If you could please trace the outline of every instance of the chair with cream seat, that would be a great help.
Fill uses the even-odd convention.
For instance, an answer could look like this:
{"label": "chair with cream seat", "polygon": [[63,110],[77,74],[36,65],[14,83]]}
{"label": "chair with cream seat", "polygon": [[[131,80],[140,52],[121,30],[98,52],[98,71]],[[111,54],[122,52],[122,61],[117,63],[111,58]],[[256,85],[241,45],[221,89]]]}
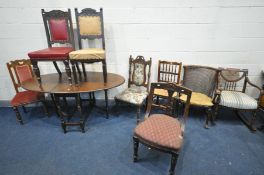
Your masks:
{"label": "chair with cream seat", "polygon": [[[82,69],[84,77],[86,77],[86,74],[85,63],[92,64],[90,63],[102,62],[102,66],[104,82],[107,82],[107,69],[106,60],[105,47],[104,26],[103,15],[103,11],[102,7],[98,13],[96,10],[89,8],[85,8],[80,12],[79,13],[77,8],[75,8],[75,12],[77,27],[79,50],[72,51],[69,55],[76,83],[77,83],[76,67],[77,69],[78,67],[78,63],[82,63]],[[98,40],[100,40],[102,49],[88,46],[96,43],[90,43],[91,39],[95,42],[96,38]],[[85,46],[88,45],[87,49]]]}
{"label": "chair with cream seat", "polygon": [[[238,69],[232,68],[222,69],[222,67],[220,73],[219,71],[218,82],[218,86],[216,91],[214,100],[216,104],[216,108],[215,115],[217,115],[219,107],[219,106],[234,109],[239,118],[247,125],[247,127],[253,131],[257,131],[256,130],[254,123],[261,99],[263,92],[261,88],[251,82],[248,77],[248,70],[246,69]],[[248,86],[249,85],[258,91],[258,96],[257,100],[247,94],[246,95],[246,91]],[[248,111],[252,113],[252,114],[249,120],[244,116],[240,113],[238,113],[242,111]]]}
{"label": "chair with cream seat", "polygon": [[[217,79],[218,72],[219,70],[215,68],[205,66],[193,65],[185,65],[184,68],[184,74],[182,84],[183,86],[188,88],[192,90],[193,91],[190,102],[191,106],[196,106],[201,107],[205,109],[207,114],[205,125],[205,128],[208,128],[209,119],[212,123],[214,122],[213,111],[214,104],[213,101],[213,96],[215,91]],[[180,97],[181,101],[185,102],[187,97],[183,95]]]}

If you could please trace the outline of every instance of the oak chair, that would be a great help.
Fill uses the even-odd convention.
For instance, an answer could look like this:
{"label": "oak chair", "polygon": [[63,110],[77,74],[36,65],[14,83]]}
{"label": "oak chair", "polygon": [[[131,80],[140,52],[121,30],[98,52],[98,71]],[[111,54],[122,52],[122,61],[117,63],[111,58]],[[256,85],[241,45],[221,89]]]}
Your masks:
{"label": "oak chair", "polygon": [[[263,92],[260,87],[259,87],[251,82],[248,77],[248,69],[244,69],[226,68],[228,69],[219,68],[221,69],[218,76],[218,84],[214,99],[216,106],[215,115],[217,115],[219,108],[219,106],[234,109],[239,118],[245,123],[247,127],[253,131],[257,131],[254,125],[254,120],[255,122],[257,112]],[[256,89],[259,93],[257,100],[250,96],[246,94],[247,86],[249,85]],[[242,113],[239,113],[239,111],[248,111],[252,113],[250,120],[246,119],[246,117],[244,117]]]}
{"label": "oak chair", "polygon": [[[208,128],[209,119],[213,124],[214,122],[213,110],[214,106],[213,101],[213,96],[215,91],[217,79],[218,72],[219,70],[215,68],[211,67],[195,65],[187,65],[182,67],[184,67],[184,74],[182,84],[183,86],[188,88],[192,90],[193,91],[190,103],[192,107],[193,106],[203,107],[206,111],[207,115],[206,114],[205,128]],[[181,95],[180,99],[184,102],[186,101],[186,97]]]}
{"label": "oak chair", "polygon": [[[180,62],[175,62],[163,61],[159,60],[158,67],[158,82],[172,82],[178,84],[180,83],[181,71],[182,67],[182,63]],[[155,89],[154,93],[155,97],[156,95],[157,103],[159,103],[159,98],[166,98],[168,94],[166,93],[168,92],[161,89]]]}
{"label": "oak chair", "polygon": [[69,64],[69,53],[74,50],[74,42],[73,29],[70,9],[67,10],[69,11],[54,10],[47,12],[42,9],[41,11],[44,25],[46,33],[47,42],[48,44],[48,48],[31,52],[27,54],[30,58],[33,66],[33,69],[39,83],[41,83],[40,71],[38,65],[38,61],[44,61],[53,62],[54,65],[59,75],[61,76],[61,72],[56,62],[59,61],[64,63],[66,72],[68,76],[69,83],[72,84],[71,72]]}
{"label": "oak chair", "polygon": [[[148,104],[144,121],[139,124],[135,129],[133,138],[134,146],[134,162],[138,161],[138,152],[139,142],[146,146],[163,152],[171,154],[171,163],[169,173],[170,175],[174,174],[174,172],[179,152],[183,144],[185,125],[188,115],[189,111],[190,101],[192,91],[182,86],[178,85],[174,83],[152,83],[150,93],[148,99]],[[184,95],[187,97],[185,106],[182,118],[179,117],[178,119],[171,117],[173,114],[175,98],[173,95],[175,93],[179,95]],[[153,103],[153,97],[155,89],[162,89],[167,91],[168,95],[166,99],[165,98],[166,102],[158,105]],[[152,107],[156,107],[160,109],[167,114],[150,114]]]}
{"label": "oak chair", "polygon": [[[85,8],[80,12],[79,13],[77,8],[75,8],[75,12],[77,27],[78,40],[79,46],[79,50],[74,51],[69,54],[76,83],[79,83],[77,82],[76,67],[78,70],[78,63],[82,63],[82,69],[84,77],[86,78],[86,71],[84,63],[88,63],[89,64],[93,63],[100,62],[102,63],[102,67],[104,80],[105,83],[107,80],[107,68],[106,64],[105,45],[104,26],[103,15],[103,11],[102,7],[98,13],[96,10],[89,8]],[[89,46],[87,47],[89,48],[84,48],[85,44],[90,45],[89,41],[91,40],[95,41],[96,39],[101,41],[102,48],[97,48]]]}
{"label": "oak chair", "polygon": [[148,95],[150,78],[151,66],[151,57],[150,60],[145,60],[143,56],[137,56],[134,60],[132,56],[130,56],[129,61],[129,73],[128,84],[128,88],[119,94],[115,96],[115,100],[117,104],[119,101],[131,104],[137,106],[137,123],[139,123],[140,119],[140,113],[141,107],[143,104]]}
{"label": "oak chair", "polygon": [[23,108],[24,112],[26,112],[26,108],[23,106],[30,104],[40,102],[42,102],[45,114],[48,115],[48,114],[44,99],[44,95],[42,93],[31,91],[25,90],[27,91],[21,91],[21,83],[22,83],[27,80],[33,78],[33,74],[30,60],[26,59],[22,59],[20,60],[11,61],[8,63],[6,63],[8,70],[14,86],[16,93],[16,94],[11,101],[11,105],[16,114],[17,119],[20,124],[23,124],[23,121],[19,111],[18,108],[21,107]]}

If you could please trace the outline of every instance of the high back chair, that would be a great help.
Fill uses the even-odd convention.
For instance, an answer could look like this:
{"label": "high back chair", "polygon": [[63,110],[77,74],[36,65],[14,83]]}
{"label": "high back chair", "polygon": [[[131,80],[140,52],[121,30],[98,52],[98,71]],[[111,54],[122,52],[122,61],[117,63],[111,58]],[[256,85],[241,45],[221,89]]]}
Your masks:
{"label": "high back chair", "polygon": [[[103,15],[103,11],[102,7],[98,13],[96,10],[89,8],[85,8],[80,12],[79,13],[77,8],[75,8],[75,12],[77,27],[78,40],[79,46],[79,50],[74,51],[70,53],[70,58],[72,65],[72,67],[76,82],[77,84],[76,71],[76,66],[78,70],[78,63],[82,63],[82,68],[84,76],[85,78],[86,76],[86,71],[84,63],[89,63],[102,62],[102,65],[104,81],[105,83],[107,80],[107,69],[106,62],[105,47],[104,26]],[[90,48],[84,48],[84,42],[87,41],[87,45],[88,44],[90,40],[94,40],[96,39],[100,39],[102,44],[102,48],[94,48],[88,47]]]}
{"label": "high back chair", "polygon": [[[242,69],[226,68],[228,69],[219,68],[221,69],[218,76],[218,85],[214,99],[214,100],[216,104],[216,108],[215,115],[217,115],[219,107],[220,106],[229,108],[234,109],[241,120],[253,131],[257,130],[256,129],[254,125],[254,122],[256,118],[256,115],[263,92],[260,87],[259,87],[251,82],[248,77],[248,70],[246,69]],[[259,94],[257,100],[250,96],[246,94],[246,90],[248,85],[252,86],[253,87],[258,90]],[[243,115],[238,112],[241,111],[247,111],[252,112],[252,116],[251,116],[250,120],[246,119]]]}
{"label": "high back chair", "polygon": [[22,59],[20,60],[10,61],[10,62],[6,64],[11,78],[16,92],[16,94],[11,101],[11,105],[16,114],[17,119],[20,124],[23,124],[23,121],[18,109],[18,107],[22,107],[24,111],[25,113],[26,111],[24,105],[33,104],[31,103],[43,102],[44,112],[48,115],[44,99],[44,95],[42,93],[31,91],[25,90],[27,91],[21,91],[21,84],[25,81],[33,78],[33,74],[30,60]]}
{"label": "high back chair", "polygon": [[[192,107],[193,106],[196,106],[201,107],[205,109],[207,114],[205,125],[205,128],[208,128],[208,123],[210,119],[212,123],[214,123],[213,110],[214,105],[213,102],[213,96],[215,91],[217,79],[218,72],[219,70],[215,68],[211,67],[195,65],[187,65],[182,67],[184,67],[184,73],[182,85],[192,90],[193,91],[190,103]],[[180,99],[184,102],[186,101],[186,97],[181,95]]]}
{"label": "high back chair", "polygon": [[147,97],[148,95],[150,78],[151,64],[151,57],[150,60],[145,60],[143,56],[137,56],[134,60],[131,55],[130,57],[129,62],[129,73],[128,84],[128,88],[119,94],[115,96],[115,100],[118,104],[119,101],[128,103],[137,106],[137,123],[139,123],[140,119],[140,113],[141,105],[142,107],[144,101]]}
{"label": "high back chair", "polygon": [[[139,124],[135,129],[133,138],[134,144],[134,162],[138,161],[138,150],[139,142],[146,146],[163,152],[171,154],[171,163],[169,173],[170,175],[174,174],[174,171],[176,164],[179,152],[183,144],[185,125],[188,115],[189,111],[190,101],[192,91],[182,86],[172,83],[152,83],[150,93],[148,99],[148,104],[144,121]],[[179,117],[178,119],[172,117],[175,99],[173,96],[174,93],[181,95],[186,95],[186,103],[184,109],[182,118]],[[157,105],[153,103],[153,97],[155,89],[161,89],[166,90],[168,95],[165,103]],[[150,114],[152,107],[159,108],[167,114]]]}
{"label": "high back chair", "polygon": [[[172,82],[178,84],[180,83],[181,74],[182,64],[181,62],[177,62],[163,61],[159,60],[158,67],[158,82]],[[154,93],[157,99],[157,103],[159,102],[159,98],[166,98],[168,94],[166,93],[168,92],[161,89],[155,89],[155,91]]]}
{"label": "high back chair", "polygon": [[37,80],[41,83],[40,72],[38,65],[38,61],[49,61],[53,63],[60,77],[62,74],[56,62],[57,61],[61,61],[64,63],[66,72],[69,80],[69,83],[72,84],[71,72],[69,64],[69,53],[74,50],[74,46],[73,29],[70,9],[67,10],[69,11],[54,10],[47,12],[42,9],[41,11],[42,13],[43,21],[46,33],[48,48],[31,52],[28,55],[32,63],[34,72],[37,76]]}

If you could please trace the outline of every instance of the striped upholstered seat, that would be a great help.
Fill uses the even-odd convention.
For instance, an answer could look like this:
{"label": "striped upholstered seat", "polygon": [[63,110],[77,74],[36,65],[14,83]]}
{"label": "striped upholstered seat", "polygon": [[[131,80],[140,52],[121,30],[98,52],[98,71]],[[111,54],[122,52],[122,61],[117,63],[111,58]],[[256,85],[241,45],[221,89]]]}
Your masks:
{"label": "striped upholstered seat", "polygon": [[257,109],[258,105],[257,101],[253,98],[244,93],[235,91],[223,91],[221,92],[220,105],[232,108],[239,109]]}

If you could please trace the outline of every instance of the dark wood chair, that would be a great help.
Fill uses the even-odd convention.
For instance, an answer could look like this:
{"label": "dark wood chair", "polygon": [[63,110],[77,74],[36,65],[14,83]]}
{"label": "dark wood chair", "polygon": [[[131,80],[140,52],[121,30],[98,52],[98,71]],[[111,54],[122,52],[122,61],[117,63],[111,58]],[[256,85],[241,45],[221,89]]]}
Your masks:
{"label": "dark wood chair", "polygon": [[[171,154],[171,163],[169,173],[170,175],[174,174],[174,172],[179,152],[183,144],[183,141],[185,125],[188,115],[192,91],[182,86],[178,85],[174,83],[152,83],[150,93],[148,99],[148,104],[146,113],[145,120],[138,125],[135,129],[133,138],[134,146],[134,162],[138,161],[138,150],[139,142],[146,146],[163,152]],[[173,113],[174,107],[175,97],[173,97],[174,92],[179,95],[185,95],[187,98],[182,118],[179,117],[178,119],[171,117]],[[165,102],[158,105],[153,103],[153,97],[155,89],[162,89],[167,91],[168,95]],[[164,111],[166,114],[150,114],[152,107],[157,107]]]}
{"label": "dark wood chair", "polygon": [[[158,67],[158,82],[172,82],[178,84],[180,83],[181,73],[182,63],[180,62],[175,62],[163,61],[159,60]],[[168,92],[161,89],[155,89],[154,95],[156,96],[157,102],[158,104],[159,102],[159,98],[166,98],[168,94],[166,93]]]}
{"label": "dark wood chair", "polygon": [[27,91],[22,91],[20,90],[21,86],[21,82],[22,83],[27,80],[33,78],[33,74],[30,60],[23,59],[21,60],[9,61],[11,62],[7,63],[7,67],[15,89],[16,93],[16,94],[11,101],[11,105],[16,114],[17,119],[21,125],[22,123],[23,125],[23,121],[18,109],[20,107],[24,108],[23,109],[25,113],[27,109],[23,106],[34,103],[41,102],[43,103],[44,111],[47,115],[49,115],[48,114],[44,99],[44,95],[42,93],[31,91],[25,90]]}
{"label": "dark wood chair", "polygon": [[119,94],[115,96],[115,100],[117,104],[119,101],[128,103],[137,106],[137,123],[139,123],[140,119],[140,113],[141,107],[143,104],[148,95],[150,78],[151,66],[151,59],[146,61],[143,56],[137,56],[134,60],[131,55],[129,61],[129,73],[128,84],[128,88]]}
{"label": "dark wood chair", "polygon": [[[248,77],[248,70],[246,69],[239,69],[231,68],[223,69],[222,67],[220,73],[219,71],[218,82],[218,86],[215,95],[214,100],[216,104],[215,116],[216,115],[217,115],[219,107],[219,106],[234,109],[239,118],[245,123],[247,127],[253,131],[257,131],[254,125],[254,123],[259,106],[261,98],[263,92],[261,88],[251,82]],[[247,86],[249,85],[255,88],[259,93],[258,99],[257,100],[250,96],[246,94]],[[252,116],[251,116],[250,120],[243,116],[239,111],[248,111],[252,112]]]}
{"label": "dark wood chair", "polygon": [[[206,128],[210,127],[208,126],[210,120],[214,125],[213,107],[214,109],[213,96],[215,91],[217,79],[218,72],[219,70],[215,68],[211,67],[195,65],[187,65],[182,67],[184,67],[184,74],[183,78],[182,85],[192,90],[193,91],[190,103],[192,107],[193,106],[197,106],[205,109],[207,114],[205,124],[205,128]],[[181,95],[181,99],[184,103],[186,101],[186,97]]]}
{"label": "dark wood chair", "polygon": [[48,44],[48,48],[31,52],[27,54],[30,57],[33,67],[34,72],[40,84],[41,82],[40,71],[38,65],[38,61],[48,61],[53,63],[56,69],[61,77],[61,72],[56,62],[57,61],[62,61],[65,65],[65,69],[69,79],[69,83],[72,84],[71,72],[69,64],[69,53],[74,50],[74,42],[73,29],[70,8],[68,11],[54,10],[47,12],[42,9],[42,15]]}
{"label": "dark wood chair", "polygon": [[[79,13],[77,8],[75,8],[75,12],[77,27],[78,40],[79,46],[79,50],[74,51],[70,53],[70,58],[72,65],[72,67],[76,82],[77,84],[76,72],[76,68],[78,68],[78,63],[82,63],[82,67],[84,76],[86,79],[86,72],[84,63],[88,63],[89,64],[97,62],[102,62],[102,67],[104,79],[104,82],[108,81],[107,80],[107,73],[106,58],[105,47],[104,26],[103,15],[103,11],[102,7],[98,13],[96,10],[89,8],[85,8],[80,12]],[[102,44],[102,48],[97,48],[89,46],[89,45],[93,43],[89,43],[90,40],[100,39]],[[84,45],[85,40],[88,47],[89,48],[85,48],[85,43]]]}

